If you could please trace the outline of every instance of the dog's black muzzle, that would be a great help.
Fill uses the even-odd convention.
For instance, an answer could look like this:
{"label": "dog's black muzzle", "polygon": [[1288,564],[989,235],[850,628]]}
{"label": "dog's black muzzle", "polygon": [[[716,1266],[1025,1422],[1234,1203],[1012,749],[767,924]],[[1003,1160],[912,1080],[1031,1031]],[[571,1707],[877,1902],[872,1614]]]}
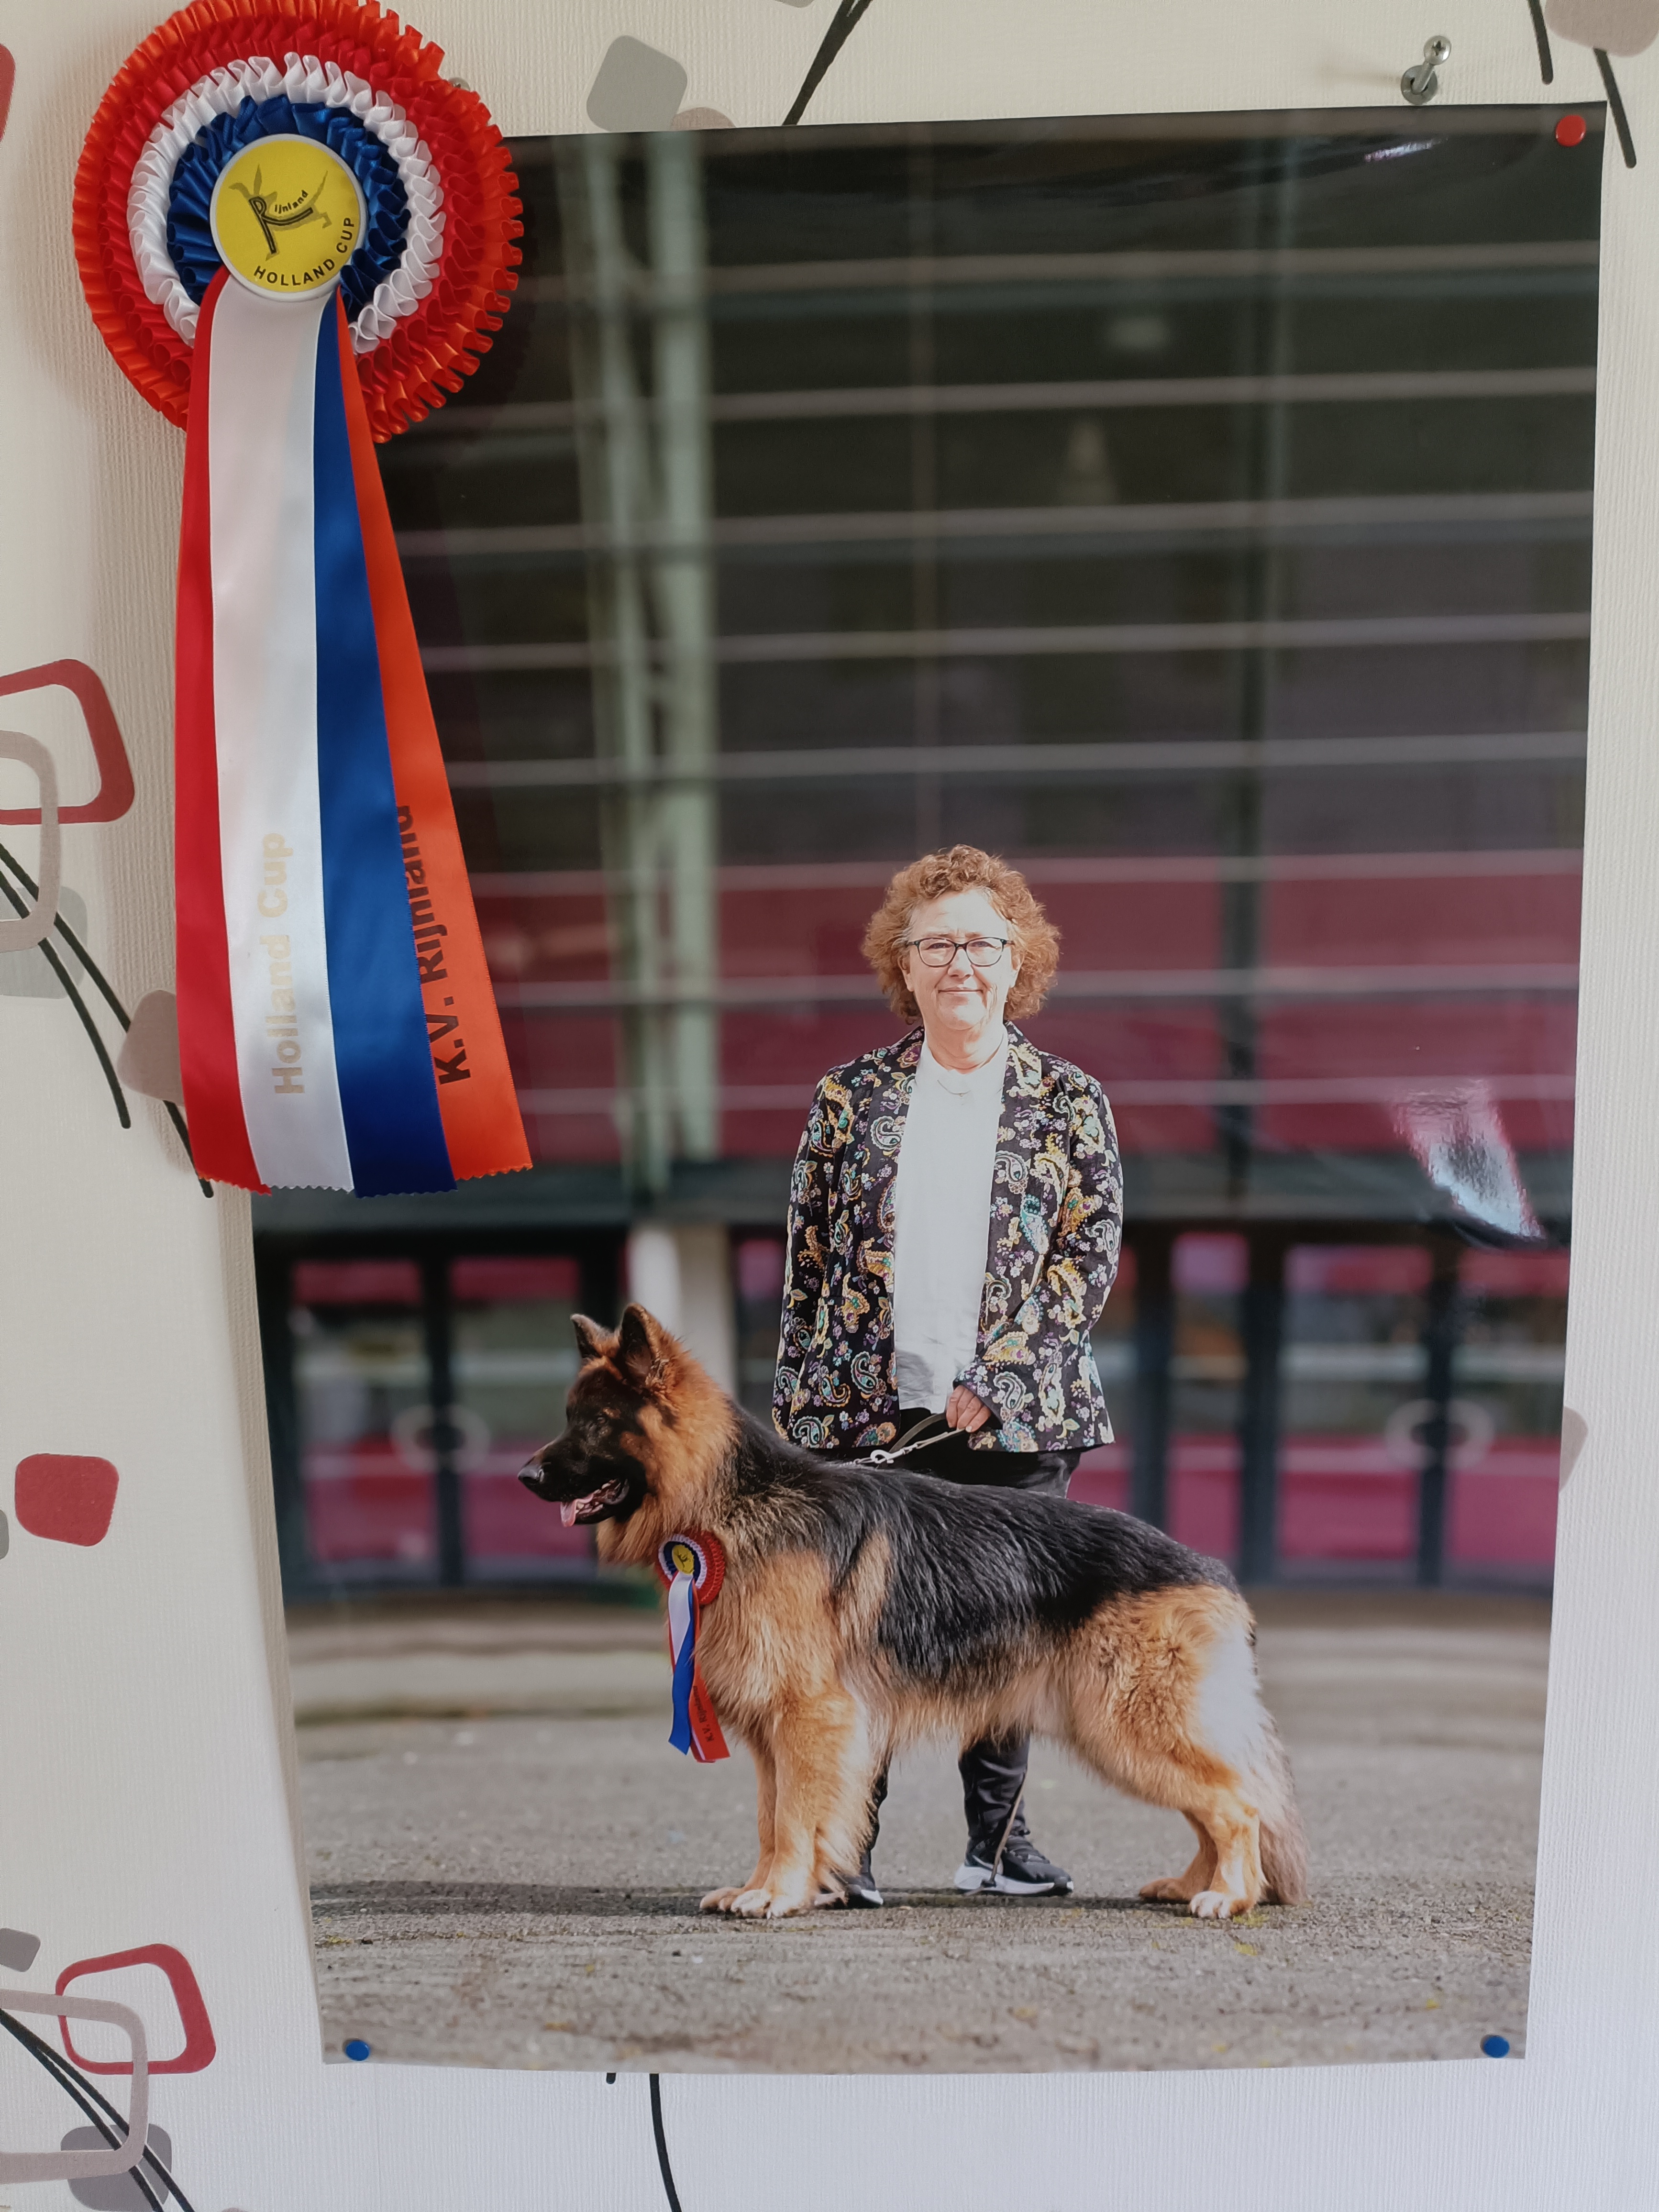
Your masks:
{"label": "dog's black muzzle", "polygon": [[636,1509],[645,1490],[642,1471],[633,1462],[600,1462],[576,1451],[562,1448],[562,1438],[544,1448],[520,1471],[519,1480],[544,1502],[558,1504],[565,1525],[585,1525],[625,1516]]}

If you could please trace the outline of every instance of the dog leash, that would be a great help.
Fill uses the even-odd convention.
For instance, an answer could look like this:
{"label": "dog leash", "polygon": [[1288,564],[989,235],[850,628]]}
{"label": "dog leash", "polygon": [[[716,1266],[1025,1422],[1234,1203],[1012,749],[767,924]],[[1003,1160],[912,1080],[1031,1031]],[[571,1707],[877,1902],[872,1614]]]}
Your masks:
{"label": "dog leash", "polygon": [[1025,1784],[1022,1783],[997,1844],[992,1863],[994,1877],[1000,1874],[1003,1856],[1015,1821],[1019,1813],[1025,1791]]}
{"label": "dog leash", "polygon": [[890,1466],[910,1452],[941,1441],[943,1437],[927,1434],[937,1425],[945,1423],[945,1413],[929,1413],[924,1420],[915,1425],[892,1447],[872,1449],[867,1455],[870,1463],[882,1467]]}

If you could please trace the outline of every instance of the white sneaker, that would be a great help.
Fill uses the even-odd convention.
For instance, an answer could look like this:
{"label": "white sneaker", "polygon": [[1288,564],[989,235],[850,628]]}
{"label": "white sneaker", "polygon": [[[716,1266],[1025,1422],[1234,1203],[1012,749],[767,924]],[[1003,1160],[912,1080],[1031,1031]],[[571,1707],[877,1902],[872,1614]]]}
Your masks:
{"label": "white sneaker", "polygon": [[1071,1876],[1029,1847],[1023,1852],[1005,1849],[1000,1863],[995,1866],[971,1850],[953,1876],[954,1887],[966,1894],[991,1891],[1002,1894],[1031,1896],[1070,1893],[1073,1887]]}

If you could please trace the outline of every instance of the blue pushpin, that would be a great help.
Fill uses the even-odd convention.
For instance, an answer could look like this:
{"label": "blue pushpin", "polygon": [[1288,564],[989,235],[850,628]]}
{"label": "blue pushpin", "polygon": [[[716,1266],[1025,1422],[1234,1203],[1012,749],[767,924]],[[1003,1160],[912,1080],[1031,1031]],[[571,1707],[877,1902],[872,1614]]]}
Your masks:
{"label": "blue pushpin", "polygon": [[[359,2062],[368,2060],[371,2054],[371,2045],[366,2041],[360,2039],[354,2039],[345,2042],[343,2045],[344,2054],[348,2059]],[[1508,2047],[1505,2044],[1503,2047],[1505,2051]]]}
{"label": "blue pushpin", "polygon": [[1480,2046],[1483,2054],[1492,2058],[1503,2058],[1510,2055],[1510,2046],[1508,2039],[1498,2034],[1490,2034],[1483,2039]]}

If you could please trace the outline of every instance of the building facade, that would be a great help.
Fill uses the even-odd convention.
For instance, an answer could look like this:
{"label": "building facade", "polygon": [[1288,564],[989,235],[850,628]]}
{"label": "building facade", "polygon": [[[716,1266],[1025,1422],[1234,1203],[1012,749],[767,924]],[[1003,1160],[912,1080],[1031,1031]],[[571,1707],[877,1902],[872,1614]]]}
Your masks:
{"label": "building facade", "polygon": [[1126,1261],[1097,1344],[1119,1442],[1085,1463],[1073,1493],[1136,1509],[1246,1576],[1542,1580],[1551,1563],[1565,1304],[1589,585],[1599,150],[1560,148],[1531,112],[1452,111],[1413,140],[1392,117],[1231,118],[588,137],[514,148],[526,224],[521,287],[496,345],[463,392],[380,455],[536,1168],[438,1199],[362,1201],[292,1192],[255,1202],[256,1237],[285,1569],[295,1591],[374,1580],[515,1583],[592,1574],[590,1550],[513,1480],[527,1451],[557,1431],[574,1359],[568,1316],[641,1296],[757,1411],[770,1393],[789,1162],[817,1078],[896,1030],[857,948],[890,872],[924,849],[965,840],[1018,864],[1064,935],[1060,982],[1030,1034],[1100,1077],[1114,1103],[1127,1165]]}

